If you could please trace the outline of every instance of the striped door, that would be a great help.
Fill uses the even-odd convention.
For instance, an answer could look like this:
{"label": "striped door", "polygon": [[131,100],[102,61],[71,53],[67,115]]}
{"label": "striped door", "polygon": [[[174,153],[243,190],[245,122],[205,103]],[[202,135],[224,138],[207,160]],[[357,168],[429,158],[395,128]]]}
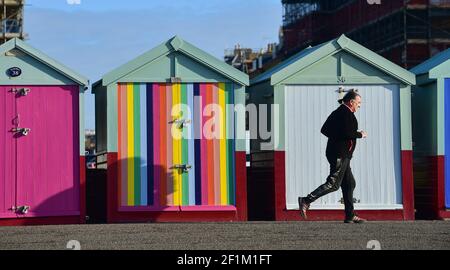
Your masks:
{"label": "striped door", "polygon": [[15,205],[15,185],[16,181],[15,170],[16,172],[15,163],[15,141],[11,130],[14,126],[14,121],[16,116],[14,95],[9,91],[13,88],[0,86],[0,218],[15,217],[15,215],[11,210],[12,206]]}
{"label": "striped door", "polygon": [[120,205],[125,207],[142,206],[160,207],[179,206],[223,206],[235,204],[234,156],[233,139],[227,139],[226,134],[234,132],[234,112],[227,109],[226,104],[233,104],[233,90],[231,84],[151,84],[126,83],[118,85],[118,154],[119,160],[118,173],[120,197]]}

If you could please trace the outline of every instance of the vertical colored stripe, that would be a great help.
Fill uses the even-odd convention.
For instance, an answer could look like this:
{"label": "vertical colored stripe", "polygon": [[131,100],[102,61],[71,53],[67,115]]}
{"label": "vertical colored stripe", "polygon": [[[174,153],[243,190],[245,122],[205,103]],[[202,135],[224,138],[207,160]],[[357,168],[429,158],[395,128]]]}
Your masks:
{"label": "vertical colored stripe", "polygon": [[[182,131],[181,147],[180,152],[181,164],[189,165],[189,154],[188,149],[189,151],[188,138],[189,138],[188,133],[191,125],[187,122]],[[181,205],[189,205],[189,173],[187,172],[181,174],[181,186],[180,184],[181,192],[181,199],[180,201]],[[187,93],[188,95],[187,84],[182,84],[180,91],[180,104],[183,104],[182,111],[182,119],[186,120],[186,121],[190,120],[190,115],[189,117],[188,112],[186,109],[188,102]]]}
{"label": "vertical colored stripe", "polygon": [[160,155],[161,164],[160,171],[160,206],[168,206],[168,186],[170,171],[167,160],[168,160],[167,153],[168,153],[167,138],[168,121],[167,116],[167,98],[168,88],[163,84],[159,86],[159,92],[160,110],[158,114],[160,118],[160,126],[159,130],[160,134],[160,148],[161,146]]}
{"label": "vertical colored stripe", "polygon": [[165,127],[166,131],[167,157],[167,174],[168,172],[167,181],[167,206],[174,206],[174,186],[175,174],[177,173],[173,168],[174,163],[173,160],[173,148],[172,129],[171,131],[172,126],[168,123],[173,120],[172,113],[172,98],[173,92],[172,94],[173,89],[172,85],[166,85],[166,114]]}
{"label": "vertical colored stripe", "polygon": [[[228,195],[228,204],[233,205],[234,203],[234,175],[233,171],[234,157],[234,152],[233,145],[234,133],[231,131],[234,131],[234,110],[228,110],[227,106],[227,137],[228,135],[227,142],[227,171],[228,171],[227,175]],[[226,84],[226,104],[234,104],[233,95],[233,89],[232,84]]]}
{"label": "vertical colored stripe", "polygon": [[121,95],[121,130],[122,134],[121,135],[122,139],[121,148],[121,161],[120,159],[121,167],[121,171],[122,191],[121,195],[122,201],[122,206],[128,206],[128,159],[129,161],[128,154],[128,115],[127,117],[128,112],[127,107],[128,107],[127,98],[127,85],[122,83],[120,87]]}
{"label": "vertical colored stripe", "polygon": [[[231,123],[231,127],[233,127],[233,139],[230,140],[230,155],[231,163],[230,161],[231,170],[230,168],[231,173],[230,182],[230,204],[235,205],[236,205],[236,180],[235,159],[235,155],[236,151],[235,142],[236,135],[235,120],[235,114],[236,113],[232,112]],[[230,98],[231,102],[235,105],[235,93],[234,84],[230,84]]]}
{"label": "vertical colored stripe", "polygon": [[[150,194],[148,192],[149,178],[152,179],[152,177],[147,177],[152,175],[152,171],[153,163],[151,159],[150,161],[148,153],[153,153],[148,151],[148,146],[151,146],[153,144],[147,142],[148,132],[147,109],[151,109],[151,103],[147,103],[147,84],[141,84],[140,87],[140,142],[141,150],[140,154],[141,158],[140,157],[141,162],[140,167],[141,190],[140,205],[143,206],[148,206],[148,198]],[[151,92],[149,94],[151,97]],[[150,124],[151,127],[151,121]]]}
{"label": "vertical colored stripe", "polygon": [[214,163],[214,205],[221,205],[221,195],[220,172],[221,168],[220,159],[220,142],[221,116],[219,108],[219,100],[218,96],[219,92],[218,85],[214,83],[213,88],[213,93],[212,91],[213,96],[214,114],[214,136],[213,140],[214,148],[214,159],[213,157]]}
{"label": "vertical colored stripe", "polygon": [[196,183],[195,178],[196,174],[195,159],[195,148],[194,125],[194,121],[196,122],[193,116],[194,108],[194,85],[190,83],[187,87],[187,98],[188,118],[192,121],[188,126],[188,135],[187,139],[188,149],[187,148],[188,164],[193,167],[188,174],[188,182],[189,196],[188,205],[192,206],[196,204],[195,198],[196,194]]}
{"label": "vertical colored stripe", "polygon": [[[205,134],[208,135],[206,139],[207,143],[207,147],[206,166],[208,173],[208,205],[215,205],[215,200],[214,179],[214,169],[215,171],[214,164],[215,166],[214,157],[214,141],[211,134]],[[206,106],[210,106],[213,102],[213,84],[207,84],[206,88]],[[212,116],[208,116],[207,119],[211,121]],[[207,132],[211,133],[213,130],[207,130]]]}
{"label": "vertical colored stripe", "polygon": [[200,84],[194,84],[194,117],[193,119],[194,123],[195,148],[194,152],[195,160],[195,205],[202,205],[202,180],[201,145],[202,123],[202,116],[201,112],[202,108],[202,101],[200,93]]}
{"label": "vertical colored stripe", "polygon": [[205,109],[207,105],[208,99],[207,89],[206,84],[200,84],[200,94],[202,99],[201,110],[201,117],[202,121],[201,128],[201,134],[200,138],[201,144],[201,189],[202,192],[201,199],[201,205],[208,205],[209,199],[209,188],[208,186],[209,182],[208,177],[209,179],[208,166],[209,168],[208,159],[208,142],[205,136],[205,131],[204,129],[207,119],[205,116]]}
{"label": "vertical colored stripe", "polygon": [[123,91],[124,88],[122,84],[118,84],[117,90],[118,92],[117,96],[118,102],[118,119],[117,117],[118,123],[117,127],[118,131],[118,152],[117,157],[119,161],[117,167],[118,173],[117,173],[119,189],[119,205],[121,206],[127,204],[127,185],[126,181],[127,177],[126,170],[127,167],[126,160],[127,155],[123,148],[127,145],[126,139],[127,125],[125,120],[124,122],[124,117],[126,120],[126,92]]}
{"label": "vertical colored stripe", "polygon": [[[173,162],[174,166],[181,165],[181,141],[180,139],[181,135],[181,131],[178,127],[177,123],[172,124],[173,153]],[[181,120],[179,107],[180,101],[180,84],[174,84],[172,90],[172,120]],[[174,205],[181,205],[181,195],[182,195],[180,191],[181,187],[180,183],[181,181],[181,171],[178,169],[174,169],[173,172],[174,176],[173,189],[173,195]]]}
{"label": "vertical colored stripe", "polygon": [[[152,134],[152,138],[153,152],[149,149],[148,153],[153,155],[153,162],[154,166],[153,173],[153,182],[154,186],[152,191],[148,191],[153,193],[153,205],[157,206],[161,205],[161,197],[160,197],[162,193],[161,188],[161,169],[163,165],[161,161],[161,144],[160,135],[161,137],[160,128],[160,116],[161,118],[160,109],[160,90],[158,84],[153,84],[151,92],[147,86],[148,91],[147,95],[151,95],[149,94],[152,93],[152,105],[153,103],[152,111],[148,110],[148,119],[153,121],[152,126],[148,125],[148,133]],[[150,134],[148,140],[150,144]],[[151,103],[148,100],[147,104]],[[150,179],[149,184],[150,186]]]}
{"label": "vertical colored stripe", "polygon": [[133,84],[133,93],[134,109],[133,114],[134,118],[134,171],[135,169],[134,178],[135,181],[134,186],[134,205],[138,207],[141,203],[141,147],[140,134],[141,136],[140,117],[141,119],[140,112],[140,84]]}
{"label": "vertical colored stripe", "polygon": [[128,185],[128,191],[127,206],[134,206],[134,157],[135,159],[134,152],[134,93],[133,84],[127,84],[127,121],[128,125],[127,129],[128,139],[128,161],[127,165],[128,169],[128,177],[127,181]]}
{"label": "vertical colored stripe", "polygon": [[221,112],[220,127],[220,140],[219,138],[220,146],[220,151],[219,155],[220,159],[220,205],[226,205],[228,204],[227,169],[227,150],[226,129],[227,125],[226,112],[226,95],[225,91],[226,91],[224,83],[219,83],[218,96],[219,104]]}

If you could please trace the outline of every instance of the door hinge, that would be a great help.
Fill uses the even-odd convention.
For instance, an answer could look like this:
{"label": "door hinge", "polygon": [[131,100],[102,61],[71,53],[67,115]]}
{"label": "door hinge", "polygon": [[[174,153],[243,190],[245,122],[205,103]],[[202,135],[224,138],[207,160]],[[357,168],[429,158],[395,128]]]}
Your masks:
{"label": "door hinge", "polygon": [[28,88],[22,88],[16,89],[18,88],[14,88],[9,91],[12,93],[19,94],[21,96],[26,96],[32,91]]}
{"label": "door hinge", "polygon": [[182,173],[186,173],[189,172],[192,168],[192,166],[187,164],[176,164],[178,165],[174,165],[169,169],[175,170],[179,170],[181,174]]}

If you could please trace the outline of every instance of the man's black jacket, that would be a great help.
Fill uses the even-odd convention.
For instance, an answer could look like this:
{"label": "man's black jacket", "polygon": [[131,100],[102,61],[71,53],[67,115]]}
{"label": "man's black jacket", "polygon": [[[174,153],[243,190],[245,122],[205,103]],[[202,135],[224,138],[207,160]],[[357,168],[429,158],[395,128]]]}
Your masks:
{"label": "man's black jacket", "polygon": [[362,134],[358,130],[358,123],[356,118],[353,112],[352,113],[346,105],[342,105],[331,114],[326,121],[321,129],[321,133],[328,137],[328,140],[326,154],[329,157],[351,158],[355,149],[356,145],[356,141],[358,138],[362,138]]}

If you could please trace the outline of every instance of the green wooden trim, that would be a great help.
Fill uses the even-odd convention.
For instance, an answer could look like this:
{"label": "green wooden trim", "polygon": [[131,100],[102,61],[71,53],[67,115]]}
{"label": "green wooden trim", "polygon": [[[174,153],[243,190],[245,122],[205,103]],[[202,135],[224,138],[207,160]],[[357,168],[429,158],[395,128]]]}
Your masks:
{"label": "green wooden trim", "polygon": [[107,100],[107,152],[112,153],[118,153],[118,88],[117,84],[112,84],[107,86],[107,94],[106,92]]}
{"label": "green wooden trim", "polygon": [[278,106],[278,112],[276,111],[273,112],[273,123],[272,127],[274,130],[274,151],[285,151],[285,130],[286,126],[285,119],[286,121],[285,112],[285,94],[286,90],[284,85],[276,85],[274,88],[274,104]]}
{"label": "green wooden trim", "polygon": [[[412,72],[417,75],[432,73],[435,69],[439,67],[444,63],[450,64],[450,53],[450,49],[446,49],[448,50],[443,51],[420,64],[410,70]],[[443,71],[446,73],[442,74],[435,74],[436,77],[440,75],[448,74],[448,71]]]}
{"label": "green wooden trim", "polygon": [[406,150],[413,150],[412,143],[412,132],[411,97],[411,86],[401,86],[399,96],[400,94],[400,120],[401,146],[401,150],[405,151]]}
{"label": "green wooden trim", "polygon": [[239,84],[247,86],[249,85],[249,79],[248,75],[234,68],[220,60],[185,41],[178,37],[174,37],[168,41],[147,52],[122,66],[106,74],[103,78],[103,84],[106,85],[120,81],[120,79],[146,65],[156,60],[161,57],[166,56],[174,52],[179,52],[189,57],[228,78],[232,81]]}
{"label": "green wooden trim", "polygon": [[[142,77],[137,77],[133,78],[125,78],[117,81],[116,83],[171,83],[170,79],[156,78]],[[183,77],[181,80],[181,83],[217,83],[224,82],[226,83],[230,81],[222,80],[207,79],[191,78],[187,78]]]}
{"label": "green wooden trim", "polygon": [[293,80],[288,79],[282,82],[283,85],[308,85],[312,84],[331,85],[351,85],[360,84],[369,85],[374,84],[372,85],[387,84],[399,84],[399,81],[391,77],[346,77],[344,76],[345,82],[340,81],[340,77],[297,77]]}
{"label": "green wooden trim", "polygon": [[303,70],[324,58],[332,55],[340,51],[340,50],[334,40],[314,51],[290,65],[286,67],[282,70],[274,74],[271,79],[271,84],[274,85],[281,84],[292,76],[299,73]]}
{"label": "green wooden trim", "polygon": [[437,81],[437,102],[436,106],[437,114],[437,155],[445,155],[445,83],[444,78],[438,78]]}
{"label": "green wooden trim", "polygon": [[53,59],[46,55],[42,52],[30,46],[21,40],[16,38],[14,38],[4,44],[0,46],[0,54],[4,54],[8,52],[13,49],[18,49],[42,63],[48,66],[54,70],[75,82],[80,85],[87,87],[90,85],[88,79],[65,66]]}
{"label": "green wooden trim", "polygon": [[[306,49],[275,67],[252,80],[252,84],[258,83],[270,79],[272,85],[284,84],[290,78],[296,74],[301,74],[306,68],[342,51],[343,51],[356,57],[366,63],[376,68],[391,77],[407,85],[415,85],[416,79],[414,74],[393,63],[343,35],[339,38],[328,42],[315,47]],[[319,73],[316,80],[319,80],[323,75]]]}
{"label": "green wooden trim", "polygon": [[84,86],[80,86],[79,89],[79,139],[80,147],[79,145],[80,151],[80,156],[85,156],[85,114],[84,109],[85,111],[85,105]]}
{"label": "green wooden trim", "polygon": [[350,39],[344,35],[343,35],[336,41],[341,47],[344,50],[354,55],[368,63],[376,67],[384,72],[401,81],[409,85],[413,85],[416,83],[416,79],[415,74],[412,73],[392,62],[374,52]]}
{"label": "green wooden trim", "polygon": [[235,143],[235,150],[238,151],[246,151],[246,131],[245,129],[246,125],[245,102],[246,104],[245,97],[245,87],[240,85],[235,85],[234,95],[235,97],[235,105],[240,105],[244,106],[244,110],[236,110],[235,113],[235,132],[236,136]]}

